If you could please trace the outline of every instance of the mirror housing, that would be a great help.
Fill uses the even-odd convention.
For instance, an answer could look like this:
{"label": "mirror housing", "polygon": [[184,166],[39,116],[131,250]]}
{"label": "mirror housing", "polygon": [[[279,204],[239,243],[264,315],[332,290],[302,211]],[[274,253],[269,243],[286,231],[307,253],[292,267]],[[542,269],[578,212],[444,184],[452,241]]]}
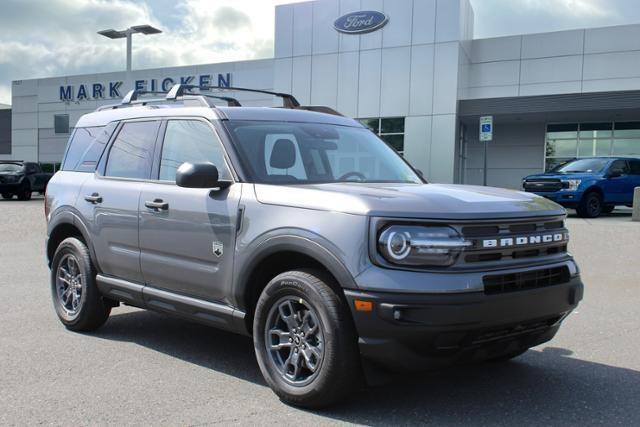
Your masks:
{"label": "mirror housing", "polygon": [[176,170],[176,183],[179,187],[190,188],[215,188],[221,186],[218,170],[216,166],[209,162],[201,162],[193,163],[185,162]]}
{"label": "mirror housing", "polygon": [[619,177],[623,175],[621,171],[619,170],[612,170],[607,173],[607,178],[615,178]]}

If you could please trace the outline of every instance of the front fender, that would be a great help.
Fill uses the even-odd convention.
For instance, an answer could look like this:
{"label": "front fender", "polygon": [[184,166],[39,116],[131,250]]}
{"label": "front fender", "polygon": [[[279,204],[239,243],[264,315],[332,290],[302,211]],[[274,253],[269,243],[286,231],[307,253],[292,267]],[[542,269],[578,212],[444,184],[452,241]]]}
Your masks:
{"label": "front fender", "polygon": [[242,306],[243,297],[250,286],[249,279],[256,266],[269,256],[281,252],[298,252],[314,259],[325,267],[336,279],[343,288],[357,289],[353,274],[334,254],[340,252],[333,243],[318,235],[306,230],[290,228],[275,230],[264,234],[243,249],[241,253],[236,253],[235,274],[234,299],[243,310],[247,308]]}

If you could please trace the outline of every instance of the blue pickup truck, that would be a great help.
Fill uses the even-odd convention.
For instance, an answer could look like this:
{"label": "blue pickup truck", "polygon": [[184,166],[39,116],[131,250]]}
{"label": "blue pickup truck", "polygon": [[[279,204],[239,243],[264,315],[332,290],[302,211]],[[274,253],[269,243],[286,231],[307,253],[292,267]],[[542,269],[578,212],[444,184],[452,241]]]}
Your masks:
{"label": "blue pickup truck", "polygon": [[634,158],[612,157],[593,157],[573,160],[561,165],[546,173],[527,176],[523,180],[523,189],[527,192],[532,192],[552,200],[567,208],[576,209],[578,216],[588,218],[598,217],[602,213],[610,213],[617,206],[632,206],[634,187],[640,187],[640,159]]}

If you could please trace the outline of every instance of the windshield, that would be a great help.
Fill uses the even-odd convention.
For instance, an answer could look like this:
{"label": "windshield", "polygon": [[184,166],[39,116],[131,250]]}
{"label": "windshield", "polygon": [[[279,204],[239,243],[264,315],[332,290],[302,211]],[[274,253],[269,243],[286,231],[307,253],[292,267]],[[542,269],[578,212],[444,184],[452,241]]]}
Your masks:
{"label": "windshield", "polygon": [[19,164],[9,163],[0,163],[0,172],[19,172],[22,170],[23,166]]}
{"label": "windshield", "polygon": [[367,129],[326,124],[282,122],[250,121],[228,121],[226,125],[233,139],[243,163],[251,174],[254,182],[276,184],[280,183],[293,184],[347,182],[386,183],[422,183],[422,181],[397,153]]}
{"label": "windshield", "polygon": [[553,170],[554,172],[567,173],[589,173],[598,172],[602,171],[609,161],[609,159],[595,158],[589,158],[587,159],[580,159],[569,162],[559,166]]}

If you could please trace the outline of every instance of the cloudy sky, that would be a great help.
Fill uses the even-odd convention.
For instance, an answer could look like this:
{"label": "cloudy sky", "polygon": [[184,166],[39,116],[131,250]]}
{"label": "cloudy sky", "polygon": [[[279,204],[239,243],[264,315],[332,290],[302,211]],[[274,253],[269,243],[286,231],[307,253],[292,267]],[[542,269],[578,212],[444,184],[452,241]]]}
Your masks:
{"label": "cloudy sky", "polygon": [[[161,36],[137,36],[134,42],[133,68],[144,68],[218,62],[272,57],[274,5],[293,2],[297,0],[0,0],[0,103],[10,103],[10,88],[12,80],[118,70],[125,67],[124,40],[113,41],[97,35],[96,30],[111,28],[119,29],[142,23],[148,23],[165,30]],[[640,23],[640,0],[471,0],[475,11],[475,38],[598,26]]]}

